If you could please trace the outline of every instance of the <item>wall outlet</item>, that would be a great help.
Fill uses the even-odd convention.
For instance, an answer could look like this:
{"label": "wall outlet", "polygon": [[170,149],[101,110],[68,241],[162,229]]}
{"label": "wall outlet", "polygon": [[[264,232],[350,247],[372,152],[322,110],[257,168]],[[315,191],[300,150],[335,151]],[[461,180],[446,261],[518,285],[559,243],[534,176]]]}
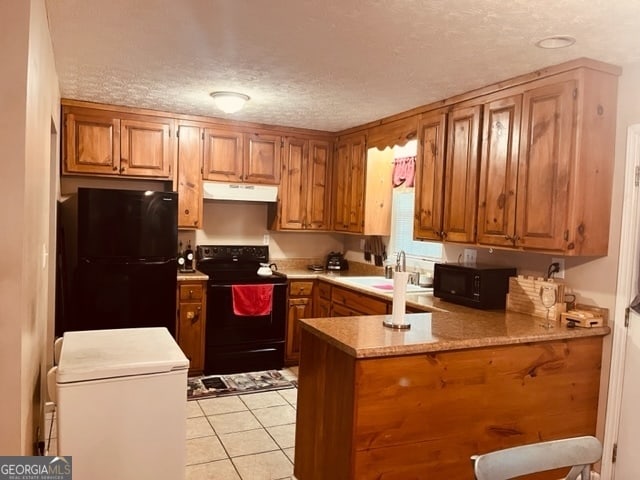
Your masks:
{"label": "wall outlet", "polygon": [[464,264],[474,264],[476,263],[477,255],[477,250],[475,249],[465,248],[464,251],[463,256],[463,260]]}
{"label": "wall outlet", "polygon": [[555,273],[554,272],[553,278],[557,278],[564,279],[565,277],[565,262],[564,258],[552,258],[551,261],[553,263],[558,263],[559,265],[559,271]]}
{"label": "wall outlet", "polygon": [[263,245],[269,245],[270,239],[270,235],[268,234],[264,234],[263,239]]}

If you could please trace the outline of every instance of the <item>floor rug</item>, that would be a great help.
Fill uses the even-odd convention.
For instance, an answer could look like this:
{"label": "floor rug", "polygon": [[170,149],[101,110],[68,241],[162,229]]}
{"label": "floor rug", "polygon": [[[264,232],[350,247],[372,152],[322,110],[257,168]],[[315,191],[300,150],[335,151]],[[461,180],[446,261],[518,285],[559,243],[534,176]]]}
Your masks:
{"label": "floor rug", "polygon": [[187,388],[187,400],[194,400],[212,397],[218,397],[228,395],[235,395],[282,389],[293,388],[297,386],[295,381],[287,380],[278,370],[267,370],[269,371],[254,372],[238,374],[205,376],[189,378]]}

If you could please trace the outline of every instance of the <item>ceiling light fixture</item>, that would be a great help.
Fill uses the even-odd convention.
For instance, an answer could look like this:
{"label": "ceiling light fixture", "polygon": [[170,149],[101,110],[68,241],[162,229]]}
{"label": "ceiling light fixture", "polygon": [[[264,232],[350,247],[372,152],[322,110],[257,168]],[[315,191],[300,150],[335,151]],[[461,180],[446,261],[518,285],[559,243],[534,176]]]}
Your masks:
{"label": "ceiling light fixture", "polygon": [[577,40],[573,37],[565,35],[555,35],[553,36],[546,37],[536,42],[535,45],[540,48],[547,49],[554,49],[565,48],[573,45]]}
{"label": "ceiling light fixture", "polygon": [[242,109],[244,105],[250,98],[248,95],[234,92],[223,91],[211,92],[210,95],[213,99],[216,106],[225,113],[234,113]]}

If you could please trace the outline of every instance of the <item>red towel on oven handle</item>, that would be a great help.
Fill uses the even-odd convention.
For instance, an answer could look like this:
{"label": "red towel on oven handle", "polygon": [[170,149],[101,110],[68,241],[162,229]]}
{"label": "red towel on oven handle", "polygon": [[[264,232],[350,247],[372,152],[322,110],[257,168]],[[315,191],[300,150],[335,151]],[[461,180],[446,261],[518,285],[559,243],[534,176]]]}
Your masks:
{"label": "red towel on oven handle", "polygon": [[238,316],[263,316],[268,315],[272,312],[273,284],[258,284],[256,285],[232,285],[232,301],[234,314]]}

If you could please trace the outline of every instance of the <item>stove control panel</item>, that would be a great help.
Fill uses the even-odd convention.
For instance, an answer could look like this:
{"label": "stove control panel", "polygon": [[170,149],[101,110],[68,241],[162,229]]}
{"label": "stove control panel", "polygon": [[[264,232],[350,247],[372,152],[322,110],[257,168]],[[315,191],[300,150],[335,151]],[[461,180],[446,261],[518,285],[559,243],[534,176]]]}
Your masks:
{"label": "stove control panel", "polygon": [[269,258],[269,253],[268,246],[250,246],[228,245],[199,245],[196,249],[197,261],[210,261],[259,262],[267,262]]}

